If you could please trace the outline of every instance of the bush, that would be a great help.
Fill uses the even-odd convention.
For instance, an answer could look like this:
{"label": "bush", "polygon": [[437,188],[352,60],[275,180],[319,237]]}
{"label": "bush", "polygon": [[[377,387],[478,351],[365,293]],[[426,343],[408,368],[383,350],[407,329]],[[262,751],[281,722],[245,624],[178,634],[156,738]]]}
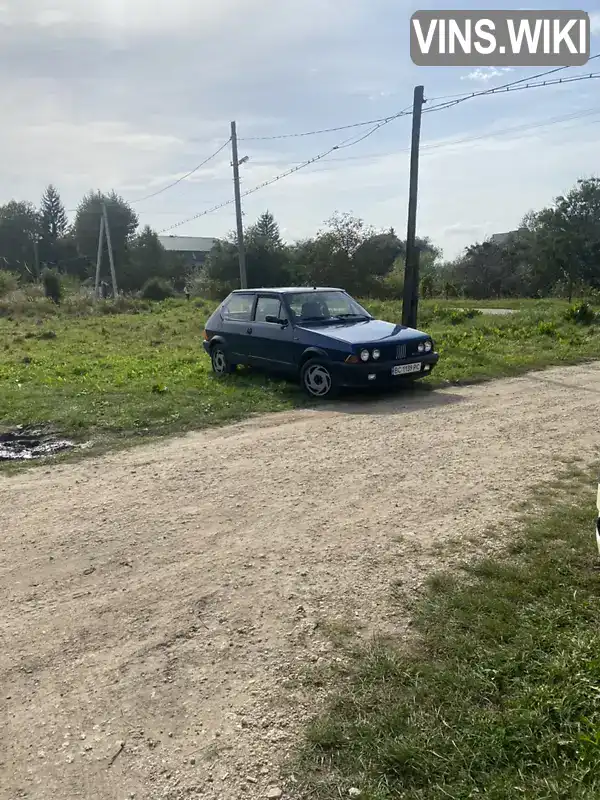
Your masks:
{"label": "bush", "polygon": [[438,319],[448,321],[453,325],[457,325],[481,315],[482,311],[474,308],[466,309],[460,309],[446,308],[435,305],[433,311],[433,316]]}
{"label": "bush", "polygon": [[594,311],[588,303],[581,303],[569,307],[565,313],[565,319],[570,322],[583,325],[590,325],[594,323],[596,319],[596,315]]}
{"label": "bush", "polygon": [[18,279],[15,274],[6,270],[0,270],[0,297],[6,296],[7,294],[16,290],[18,285]]}
{"label": "bush", "polygon": [[158,302],[174,297],[175,293],[171,285],[161,278],[152,278],[147,281],[142,290],[141,296],[145,299]]}
{"label": "bush", "polygon": [[557,336],[557,331],[556,324],[551,321],[540,320],[537,324],[536,329],[537,333],[541,335],[550,336]]}
{"label": "bush", "polygon": [[45,296],[58,305],[62,298],[62,285],[60,275],[55,270],[45,269],[42,274],[42,280]]}

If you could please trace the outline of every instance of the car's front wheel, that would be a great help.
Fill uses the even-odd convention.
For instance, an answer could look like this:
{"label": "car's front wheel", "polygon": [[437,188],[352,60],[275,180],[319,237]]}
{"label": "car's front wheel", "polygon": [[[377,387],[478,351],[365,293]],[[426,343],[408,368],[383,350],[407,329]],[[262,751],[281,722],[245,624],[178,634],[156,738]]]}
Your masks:
{"label": "car's front wheel", "polygon": [[226,352],[222,345],[216,343],[211,349],[211,361],[213,372],[219,376],[225,375],[234,371],[236,367],[235,364],[231,364],[229,360]]}
{"label": "car's front wheel", "polygon": [[333,398],[338,392],[338,385],[330,365],[319,359],[311,359],[302,366],[301,373],[301,384],[304,390],[309,396],[320,399]]}

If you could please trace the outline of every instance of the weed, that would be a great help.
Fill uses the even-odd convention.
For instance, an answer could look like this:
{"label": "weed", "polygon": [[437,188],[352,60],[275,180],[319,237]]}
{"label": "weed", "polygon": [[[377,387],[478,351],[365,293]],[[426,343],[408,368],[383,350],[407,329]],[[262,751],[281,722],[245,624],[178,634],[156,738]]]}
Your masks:
{"label": "weed", "polygon": [[596,314],[589,304],[584,302],[577,305],[570,306],[565,313],[565,319],[569,322],[582,325],[592,325],[596,320]]}
{"label": "weed", "polygon": [[158,302],[163,301],[174,296],[174,291],[171,285],[166,281],[159,278],[150,278],[145,284],[142,290],[141,295],[144,299]]}
{"label": "weed", "polygon": [[60,274],[55,270],[49,269],[45,269],[42,274],[42,280],[45,296],[53,302],[54,304],[59,305],[63,295],[63,291]]}

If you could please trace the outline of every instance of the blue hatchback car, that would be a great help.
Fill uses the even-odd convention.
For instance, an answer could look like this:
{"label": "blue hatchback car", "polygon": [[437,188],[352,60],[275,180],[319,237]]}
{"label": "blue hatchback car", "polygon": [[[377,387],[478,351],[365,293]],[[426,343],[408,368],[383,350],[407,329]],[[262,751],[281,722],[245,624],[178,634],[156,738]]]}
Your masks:
{"label": "blue hatchback car", "polygon": [[214,373],[221,375],[234,371],[237,365],[246,365],[299,378],[303,388],[311,397],[324,398],[333,396],[339,388],[385,384],[424,377],[430,374],[439,357],[430,336],[418,330],[376,319],[345,291],[338,288],[300,288],[274,288],[233,291],[219,306],[206,323],[204,334],[204,348],[210,357]]}

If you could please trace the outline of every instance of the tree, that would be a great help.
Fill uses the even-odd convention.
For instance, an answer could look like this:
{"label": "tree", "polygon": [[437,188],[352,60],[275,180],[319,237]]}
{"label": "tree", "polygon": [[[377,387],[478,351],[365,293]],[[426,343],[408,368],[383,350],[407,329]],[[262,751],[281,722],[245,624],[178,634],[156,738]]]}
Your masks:
{"label": "tree", "polygon": [[356,270],[357,290],[362,294],[369,292],[377,280],[384,278],[392,269],[397,258],[405,257],[405,245],[393,233],[381,233],[371,235],[364,239],[354,253],[354,262]]}
{"label": "tree", "polygon": [[40,219],[40,257],[42,261],[56,264],[59,257],[58,241],[66,236],[68,224],[66,212],[57,189],[51,183],[47,188],[42,198],[39,215]]}
{"label": "tree", "polygon": [[38,271],[39,263],[36,249],[40,234],[40,223],[39,216],[33,204],[26,202],[19,202],[12,200],[4,206],[0,206],[0,265],[19,274],[22,278],[35,279],[39,277]]}
{"label": "tree", "polygon": [[538,212],[527,216],[524,222],[530,237],[535,274],[548,292],[559,284],[563,286],[570,302],[576,285],[582,283],[595,287],[600,287],[600,179],[596,178],[578,179],[576,186],[564,196],[557,197],[553,205]]}
{"label": "tree", "polygon": [[248,229],[245,236],[254,244],[273,250],[277,250],[283,248],[283,242],[281,238],[279,226],[272,213],[267,210],[258,218],[257,222]]}
{"label": "tree", "polygon": [[248,284],[252,287],[285,285],[289,280],[289,258],[287,250],[282,241],[279,228],[272,214],[266,210],[259,218],[256,223],[248,228],[245,234],[247,272]]}
{"label": "tree", "polygon": [[[120,283],[120,275],[125,270],[129,256],[129,251],[138,223],[138,217],[130,205],[113,191],[107,195],[100,192],[91,192],[83,198],[76,211],[73,231],[79,254],[88,259],[89,263],[95,263],[97,251],[103,202],[106,206],[118,283]],[[105,235],[102,259],[104,274],[108,274],[108,247]]]}
{"label": "tree", "polygon": [[[291,277],[290,264],[290,253],[282,241],[279,228],[272,214],[267,211],[260,216],[257,222],[247,228],[244,233],[248,287],[287,285]],[[221,297],[240,285],[239,266],[239,254],[236,234],[231,234],[227,239],[217,241],[211,251],[203,271],[207,290],[211,296]]]}
{"label": "tree", "polygon": [[295,247],[292,261],[296,264],[295,272],[301,264],[306,282],[312,285],[331,286],[341,286],[351,293],[361,293],[361,289],[367,282],[365,274],[360,273],[365,270],[365,257],[355,257],[366,240],[375,235],[375,231],[365,225],[364,221],[349,214],[336,213],[325,223],[327,227],[319,232],[313,239],[305,240]]}
{"label": "tree", "polygon": [[150,278],[168,278],[167,254],[158,237],[157,233],[146,225],[143,230],[133,239],[129,247],[128,258],[122,267],[119,279],[119,286],[125,291],[135,291],[141,289]]}

